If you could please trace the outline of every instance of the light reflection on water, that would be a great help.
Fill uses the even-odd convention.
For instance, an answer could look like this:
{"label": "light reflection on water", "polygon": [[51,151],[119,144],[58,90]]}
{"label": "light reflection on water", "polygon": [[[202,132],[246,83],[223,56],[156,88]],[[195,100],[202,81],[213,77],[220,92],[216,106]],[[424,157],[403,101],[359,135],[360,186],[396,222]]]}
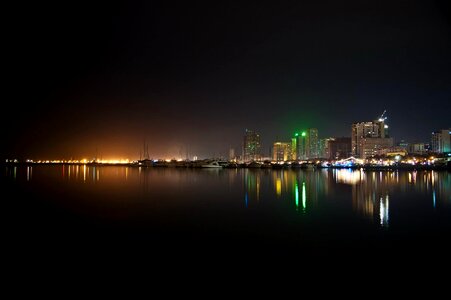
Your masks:
{"label": "light reflection on water", "polygon": [[[341,210],[350,212],[386,229],[393,220],[392,213],[393,202],[401,209],[406,203],[401,202],[399,198],[415,197],[422,200],[419,205],[437,210],[451,205],[451,176],[449,172],[424,171],[369,171],[344,169],[296,170],[265,170],[239,169],[209,170],[166,168],[153,169],[116,166],[63,165],[61,166],[5,166],[5,177],[15,181],[24,181],[27,185],[36,182],[65,182],[69,184],[87,186],[92,190],[96,190],[95,186],[115,188],[119,193],[134,193],[138,191],[144,195],[157,191],[169,194],[181,201],[186,197],[192,197],[207,194],[213,198],[221,193],[221,197],[227,197],[232,204],[240,200],[242,209],[254,209],[271,203],[284,206],[301,215],[313,214],[338,203]],[[236,197],[241,193],[242,197]]]}

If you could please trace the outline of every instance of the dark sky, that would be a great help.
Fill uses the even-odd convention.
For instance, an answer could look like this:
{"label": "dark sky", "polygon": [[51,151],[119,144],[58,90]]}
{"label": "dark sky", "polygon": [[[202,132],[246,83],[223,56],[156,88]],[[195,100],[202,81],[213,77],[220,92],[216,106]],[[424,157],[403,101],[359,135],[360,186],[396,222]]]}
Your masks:
{"label": "dark sky", "polygon": [[320,137],[349,136],[352,122],[376,119],[386,108],[392,135],[397,140],[428,141],[432,130],[451,127],[451,25],[448,1],[272,1],[270,5],[260,1],[219,2],[173,1],[114,2],[70,1],[11,5],[4,9],[6,15],[3,39],[5,74],[2,110],[2,156],[11,157],[46,158],[94,157],[96,149],[104,157],[120,157],[137,158],[145,138],[149,143],[151,157],[185,157],[186,152],[203,157],[227,153],[229,146],[239,148],[245,127],[261,132],[265,153],[274,140],[287,140],[297,130],[309,127],[318,127]]}

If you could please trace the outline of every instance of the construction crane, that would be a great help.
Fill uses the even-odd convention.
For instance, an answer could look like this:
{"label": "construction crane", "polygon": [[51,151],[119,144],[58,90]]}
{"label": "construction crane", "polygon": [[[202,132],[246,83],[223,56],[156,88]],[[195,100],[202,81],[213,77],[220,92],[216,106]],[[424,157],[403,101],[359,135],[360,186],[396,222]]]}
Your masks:
{"label": "construction crane", "polygon": [[385,109],[381,115],[378,120],[381,122],[385,121],[387,118],[388,117],[384,117],[384,116],[386,112],[386,111]]}

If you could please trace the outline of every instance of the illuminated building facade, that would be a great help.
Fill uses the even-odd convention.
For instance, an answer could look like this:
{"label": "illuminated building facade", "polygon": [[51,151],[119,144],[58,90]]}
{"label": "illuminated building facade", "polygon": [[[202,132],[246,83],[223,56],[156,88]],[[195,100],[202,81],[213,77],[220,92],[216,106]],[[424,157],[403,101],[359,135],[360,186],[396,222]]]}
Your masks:
{"label": "illuminated building facade", "polygon": [[435,153],[447,153],[451,152],[451,144],[450,139],[451,133],[451,129],[443,129],[441,130],[432,132],[431,143],[431,151]]}
{"label": "illuminated building facade", "polygon": [[421,155],[426,153],[427,151],[424,143],[411,143],[413,144],[409,144],[407,148],[409,154],[417,154]]}
{"label": "illuminated building facade", "polygon": [[327,158],[329,150],[328,149],[328,145],[330,138],[322,138],[324,139],[319,139],[318,146],[319,157],[322,158]]}
{"label": "illuminated building facade", "polygon": [[309,129],[300,133],[296,133],[294,138],[292,138],[292,154],[293,160],[303,160],[316,158],[320,157],[319,149],[318,132],[317,128],[309,128]]}
{"label": "illuminated building facade", "polygon": [[229,151],[229,160],[233,160],[236,159],[235,154],[235,150],[234,148],[230,148]]}
{"label": "illuminated building facade", "polygon": [[261,160],[261,142],[260,135],[257,133],[253,131],[246,129],[244,137],[243,148],[243,157],[245,161],[256,161]]}
{"label": "illuminated building facade", "polygon": [[281,142],[275,142],[273,146],[273,160],[278,161],[284,161],[291,160],[292,155],[291,150],[291,143]]}
{"label": "illuminated building facade", "polygon": [[307,131],[305,142],[305,158],[308,159],[312,159],[317,158],[319,157],[318,144],[318,129],[314,128],[309,128]]}
{"label": "illuminated building facade", "polygon": [[363,159],[377,155],[377,152],[384,148],[389,148],[393,146],[393,139],[388,136],[387,131],[388,127],[385,123],[383,118],[374,121],[355,123],[352,126],[352,134],[351,139],[352,155],[358,158],[363,158]]}
{"label": "illuminated building facade", "polygon": [[296,141],[296,159],[298,160],[302,160],[306,159],[306,150],[305,152],[306,144],[306,137],[307,133],[305,131],[300,134],[296,133],[295,135]]}
{"label": "illuminated building facade", "polygon": [[291,140],[291,160],[297,160],[297,146],[298,134],[296,134]]}

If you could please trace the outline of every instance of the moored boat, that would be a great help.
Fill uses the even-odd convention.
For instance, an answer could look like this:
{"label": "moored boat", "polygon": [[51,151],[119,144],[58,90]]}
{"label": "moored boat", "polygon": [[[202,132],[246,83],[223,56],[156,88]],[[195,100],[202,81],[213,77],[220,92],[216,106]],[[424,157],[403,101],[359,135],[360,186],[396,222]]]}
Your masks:
{"label": "moored boat", "polygon": [[212,161],[206,164],[201,165],[202,168],[223,168],[223,166],[217,161]]}

